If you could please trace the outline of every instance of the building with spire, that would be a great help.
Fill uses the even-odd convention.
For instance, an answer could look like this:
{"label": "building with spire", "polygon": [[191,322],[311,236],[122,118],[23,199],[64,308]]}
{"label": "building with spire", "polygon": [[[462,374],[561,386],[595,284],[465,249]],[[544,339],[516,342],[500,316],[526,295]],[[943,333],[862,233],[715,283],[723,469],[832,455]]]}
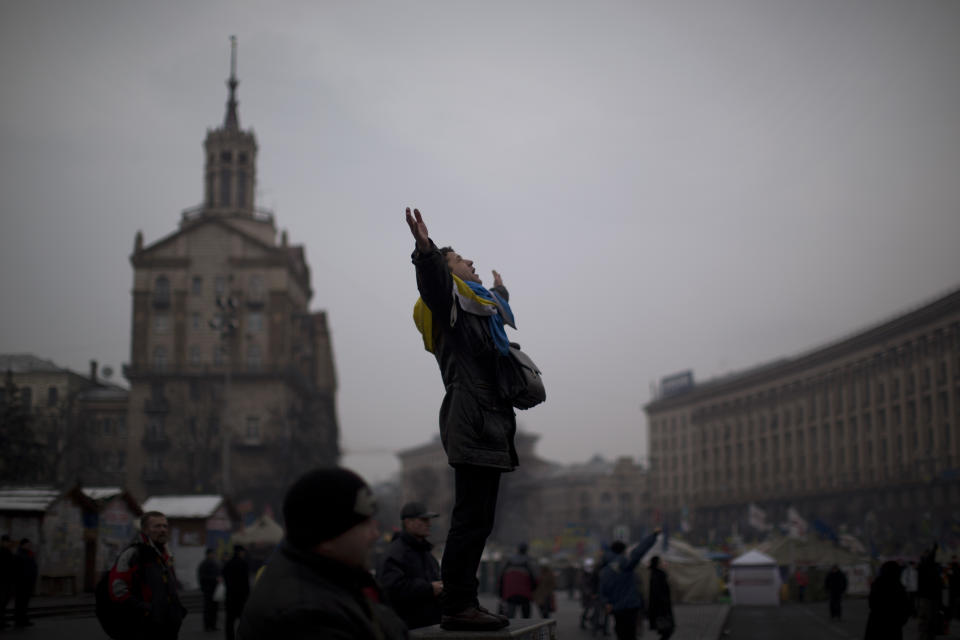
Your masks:
{"label": "building with spire", "polygon": [[285,231],[278,236],[273,213],[254,206],[257,143],[253,131],[241,129],[237,103],[236,40],[231,37],[231,69],[226,112],[222,126],[208,131],[204,143],[203,202],[181,213],[178,230],[148,245],[138,231],[130,260],[134,270],[130,363],[123,370],[130,383],[128,416],[127,485],[139,497],[169,493],[223,493],[241,504],[250,500],[257,508],[278,504],[288,483],[305,469],[335,464],[339,458],[335,370],[326,314],[307,309],[313,292],[303,247],[289,244]]}

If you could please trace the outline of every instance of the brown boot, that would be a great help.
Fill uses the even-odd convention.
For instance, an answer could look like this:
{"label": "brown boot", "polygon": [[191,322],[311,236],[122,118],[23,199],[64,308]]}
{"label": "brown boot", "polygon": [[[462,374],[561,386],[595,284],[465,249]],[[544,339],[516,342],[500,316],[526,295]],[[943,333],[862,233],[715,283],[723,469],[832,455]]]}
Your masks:
{"label": "brown boot", "polygon": [[495,630],[508,626],[509,620],[504,620],[492,614],[481,610],[475,606],[471,606],[458,613],[453,615],[442,615],[440,627],[447,630],[464,630],[468,631]]}

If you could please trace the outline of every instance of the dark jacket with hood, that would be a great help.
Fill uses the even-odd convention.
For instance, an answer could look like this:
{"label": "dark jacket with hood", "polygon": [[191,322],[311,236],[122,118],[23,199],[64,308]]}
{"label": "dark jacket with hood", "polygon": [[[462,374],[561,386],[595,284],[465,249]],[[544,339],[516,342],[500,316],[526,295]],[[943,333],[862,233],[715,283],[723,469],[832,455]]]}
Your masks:
{"label": "dark jacket with hood", "polygon": [[114,601],[126,603],[130,611],[131,638],[142,630],[150,629],[150,637],[176,638],[186,611],[179,599],[177,592],[177,583],[172,560],[165,547],[157,547],[144,533],[138,533],[135,541],[120,554],[110,570],[108,580],[109,597]]}
{"label": "dark jacket with hood", "polygon": [[658,533],[653,533],[641,541],[628,555],[624,553],[616,554],[609,552],[605,557],[603,566],[600,572],[599,583],[599,594],[603,602],[611,605],[614,612],[621,610],[643,607],[643,601],[637,587],[634,571],[645,553],[654,546]]}
{"label": "dark jacket with hood", "polygon": [[382,562],[378,577],[390,603],[410,629],[439,624],[441,617],[440,600],[434,594],[432,582],[441,580],[439,564],[431,552],[433,545],[428,541],[403,531],[391,542]]}
{"label": "dark jacket with hood", "polygon": [[[502,399],[498,390],[498,377],[512,365],[508,356],[502,356],[495,346],[488,325],[490,319],[463,311],[453,292],[454,284],[445,259],[431,240],[431,249],[423,253],[416,249],[412,255],[420,295],[432,314],[434,350],[446,391],[440,412],[440,436],[450,464],[484,466],[510,471],[519,465],[514,439],[516,431],[515,415],[510,402]],[[489,288],[507,302],[510,296],[504,286]]]}
{"label": "dark jacket with hood", "polygon": [[238,633],[239,640],[303,640],[321,638],[329,640],[391,640],[407,638],[406,627],[394,612],[385,605],[379,588],[369,572],[297,548],[283,541],[266,566],[252,592],[241,617]]}
{"label": "dark jacket with hood", "polygon": [[901,569],[895,561],[887,561],[881,566],[880,573],[871,586],[869,596],[869,612],[865,633],[865,640],[903,640],[903,628],[912,614],[912,606],[908,595],[900,580]]}

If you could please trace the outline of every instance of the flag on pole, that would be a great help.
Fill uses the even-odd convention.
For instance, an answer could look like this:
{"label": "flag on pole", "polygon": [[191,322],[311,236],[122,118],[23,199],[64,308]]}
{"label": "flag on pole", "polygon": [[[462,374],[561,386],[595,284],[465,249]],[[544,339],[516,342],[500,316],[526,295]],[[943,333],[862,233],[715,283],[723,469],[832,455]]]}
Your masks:
{"label": "flag on pole", "polygon": [[760,531],[768,531],[770,527],[767,522],[766,512],[751,502],[748,506],[748,522],[750,526]]}
{"label": "flag on pole", "polygon": [[803,519],[795,508],[790,506],[787,511],[787,520],[788,536],[794,538],[803,538],[806,534],[809,528],[808,524],[805,519]]}

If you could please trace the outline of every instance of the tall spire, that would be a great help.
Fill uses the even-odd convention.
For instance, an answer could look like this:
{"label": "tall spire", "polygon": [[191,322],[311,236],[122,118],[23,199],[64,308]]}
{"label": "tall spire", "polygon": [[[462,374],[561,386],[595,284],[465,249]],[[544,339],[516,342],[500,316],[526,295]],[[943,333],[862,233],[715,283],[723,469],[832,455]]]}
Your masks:
{"label": "tall spire", "polygon": [[239,130],[239,121],[237,113],[237,103],[235,94],[238,83],[236,76],[237,36],[230,36],[231,48],[231,70],[230,77],[227,83],[229,88],[229,95],[224,125],[225,130]]}

